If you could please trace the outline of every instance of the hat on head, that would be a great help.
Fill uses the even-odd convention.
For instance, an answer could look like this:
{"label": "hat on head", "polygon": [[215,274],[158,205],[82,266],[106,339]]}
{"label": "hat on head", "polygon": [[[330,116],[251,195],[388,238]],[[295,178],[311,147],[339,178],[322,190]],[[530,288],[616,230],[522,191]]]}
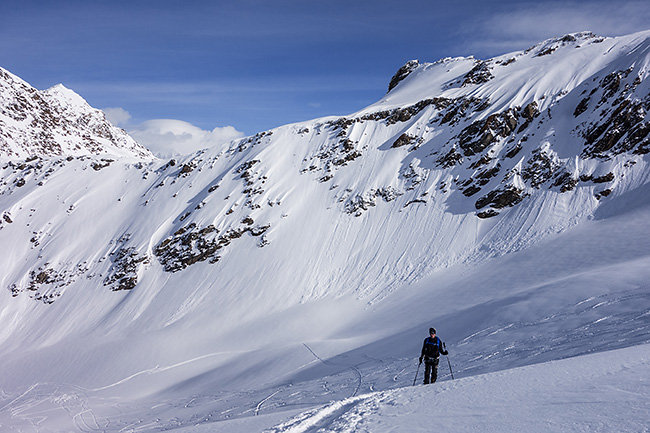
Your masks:
{"label": "hat on head", "polygon": [[434,329],[433,327],[429,329],[429,333],[432,334],[436,334],[436,332],[435,327]]}

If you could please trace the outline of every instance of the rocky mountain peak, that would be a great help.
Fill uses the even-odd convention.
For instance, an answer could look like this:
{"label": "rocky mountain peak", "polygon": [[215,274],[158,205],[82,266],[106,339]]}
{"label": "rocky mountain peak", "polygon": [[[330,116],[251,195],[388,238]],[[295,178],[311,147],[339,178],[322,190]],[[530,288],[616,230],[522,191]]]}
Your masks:
{"label": "rocky mountain peak", "polygon": [[80,96],[73,91],[60,84],[43,91],[37,90],[21,79],[0,67],[0,156],[16,159],[38,156],[66,156],[99,155],[124,156],[146,159],[153,159],[153,154],[133,140],[125,131],[112,125],[106,118],[103,112],[93,108]]}
{"label": "rocky mountain peak", "polygon": [[388,91],[389,92],[394,88],[410,74],[417,68],[420,64],[418,60],[411,60],[401,67],[390,80]]}

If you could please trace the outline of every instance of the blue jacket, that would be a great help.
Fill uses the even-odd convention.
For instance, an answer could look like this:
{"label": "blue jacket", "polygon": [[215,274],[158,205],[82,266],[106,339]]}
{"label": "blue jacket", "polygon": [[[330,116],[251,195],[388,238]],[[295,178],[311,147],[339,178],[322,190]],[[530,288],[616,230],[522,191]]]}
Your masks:
{"label": "blue jacket", "polygon": [[437,336],[433,338],[427,337],[424,341],[421,353],[422,358],[437,358],[441,355],[439,354],[446,355],[449,353],[443,348],[443,342]]}

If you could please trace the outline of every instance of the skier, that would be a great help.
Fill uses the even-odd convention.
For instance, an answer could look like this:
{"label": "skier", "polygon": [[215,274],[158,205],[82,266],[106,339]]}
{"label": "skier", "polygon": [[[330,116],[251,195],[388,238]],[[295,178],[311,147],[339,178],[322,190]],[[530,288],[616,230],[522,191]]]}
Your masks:
{"label": "skier", "polygon": [[419,360],[420,365],[424,359],[425,365],[424,384],[434,383],[437,379],[437,372],[440,354],[444,355],[448,355],[448,351],[443,347],[443,343],[436,335],[436,331],[433,327],[429,329],[430,337],[425,338],[424,342]]}

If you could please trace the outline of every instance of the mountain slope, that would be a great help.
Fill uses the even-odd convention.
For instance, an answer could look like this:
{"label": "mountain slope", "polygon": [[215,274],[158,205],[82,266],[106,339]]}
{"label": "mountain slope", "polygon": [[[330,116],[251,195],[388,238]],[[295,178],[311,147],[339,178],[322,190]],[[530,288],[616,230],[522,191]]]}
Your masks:
{"label": "mountain slope", "polygon": [[115,397],[169,403],[164,412],[145,412],[141,401],[132,403],[134,420],[142,414],[186,426],[198,416],[213,421],[321,404],[326,401],[409,384],[423,329],[435,324],[453,351],[461,377],[648,342],[650,300],[647,216],[650,206],[648,151],[650,127],[650,31],[618,38],[601,38],[584,32],[546,41],[528,50],[484,61],[468,58],[446,59],[430,64],[410,62],[395,75],[383,100],[349,116],[324,118],[288,125],[167,162],[136,153],[120,159],[89,153],[54,156],[46,149],[26,160],[4,157],[0,173],[0,243],[14,247],[0,259],[0,357],[5,367],[0,375],[7,405],[32,388],[56,403],[71,390],[42,384],[72,384],[103,403]]}
{"label": "mountain slope", "polygon": [[[425,432],[434,429],[445,431],[519,432],[523,430],[531,432],[561,431],[566,432],[599,431],[642,431],[647,428],[647,419],[644,414],[650,409],[650,385],[645,374],[649,360],[649,346],[645,345],[633,348],[514,369],[502,372],[475,376],[434,387],[407,388],[365,395],[336,402],[303,414],[266,431],[276,433],[296,433],[312,431],[348,432],[365,431],[377,433],[398,431]],[[247,431],[225,422],[224,430],[212,425],[207,429],[195,428],[178,430],[179,432],[224,431]],[[594,383],[600,383],[600,390],[594,390]]]}
{"label": "mountain slope", "polygon": [[6,70],[0,68],[0,156],[15,159],[23,159],[38,156],[79,156],[83,155],[132,156],[139,158],[153,159],[153,154],[133,140],[125,131],[111,125],[106,119],[104,113],[91,107],[78,95],[60,84],[44,91],[39,91]]}

